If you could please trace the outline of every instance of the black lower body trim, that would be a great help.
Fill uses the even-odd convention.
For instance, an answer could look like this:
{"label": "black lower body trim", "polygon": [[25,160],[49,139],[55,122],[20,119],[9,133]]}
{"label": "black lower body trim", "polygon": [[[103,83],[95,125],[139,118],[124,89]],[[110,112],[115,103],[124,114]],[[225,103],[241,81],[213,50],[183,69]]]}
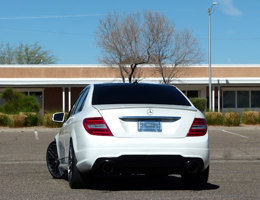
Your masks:
{"label": "black lower body trim", "polygon": [[177,174],[181,174],[187,172],[191,173],[195,173],[203,170],[204,166],[203,160],[200,158],[194,158],[184,157],[176,155],[124,155],[119,157],[106,157],[97,159],[93,166],[92,170],[102,172],[107,174],[116,173],[154,173]]}

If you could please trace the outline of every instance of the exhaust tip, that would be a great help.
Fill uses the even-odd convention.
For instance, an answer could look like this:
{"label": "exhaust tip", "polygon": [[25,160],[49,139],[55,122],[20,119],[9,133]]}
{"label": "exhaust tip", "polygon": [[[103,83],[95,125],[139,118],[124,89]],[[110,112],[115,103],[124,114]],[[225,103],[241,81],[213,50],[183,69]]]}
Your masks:
{"label": "exhaust tip", "polygon": [[186,165],[186,169],[188,173],[193,174],[197,173],[198,171],[199,173],[200,168],[200,164],[198,162],[189,160],[190,161],[187,161],[185,165]]}
{"label": "exhaust tip", "polygon": [[101,170],[102,168],[102,172],[104,172],[106,174],[110,174],[114,172],[114,165],[111,161],[107,160],[106,159],[102,165]]}

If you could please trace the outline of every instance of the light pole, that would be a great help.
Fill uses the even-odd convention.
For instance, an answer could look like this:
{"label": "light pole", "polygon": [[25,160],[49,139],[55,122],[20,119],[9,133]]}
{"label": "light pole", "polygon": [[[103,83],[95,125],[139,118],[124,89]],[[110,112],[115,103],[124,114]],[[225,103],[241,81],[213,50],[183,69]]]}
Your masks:
{"label": "light pole", "polygon": [[208,33],[209,31],[209,38],[208,36],[209,40],[209,109],[211,112],[212,108],[212,104],[211,89],[211,14],[213,7],[213,6],[217,4],[216,2],[213,2],[211,6],[208,10],[209,23],[208,27],[209,29]]}

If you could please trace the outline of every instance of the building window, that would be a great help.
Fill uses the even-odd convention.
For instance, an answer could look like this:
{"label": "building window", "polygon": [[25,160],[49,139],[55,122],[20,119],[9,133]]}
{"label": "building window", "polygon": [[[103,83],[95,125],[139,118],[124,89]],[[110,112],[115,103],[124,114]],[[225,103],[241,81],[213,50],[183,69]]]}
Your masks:
{"label": "building window", "polygon": [[226,108],[234,108],[236,107],[235,102],[235,91],[223,91],[223,107]]}
{"label": "building window", "polygon": [[223,91],[223,108],[236,108],[240,109],[251,108],[260,108],[260,90],[252,89],[245,90],[243,89],[239,89],[232,91],[233,90],[229,90]]}
{"label": "building window", "polygon": [[190,98],[198,98],[199,96],[199,94],[198,90],[188,90],[187,93],[187,97]]}
{"label": "building window", "polygon": [[256,107],[260,108],[260,91],[251,91],[251,106],[252,108],[256,108]]}
{"label": "building window", "polygon": [[240,108],[249,108],[249,91],[237,91],[237,107]]}

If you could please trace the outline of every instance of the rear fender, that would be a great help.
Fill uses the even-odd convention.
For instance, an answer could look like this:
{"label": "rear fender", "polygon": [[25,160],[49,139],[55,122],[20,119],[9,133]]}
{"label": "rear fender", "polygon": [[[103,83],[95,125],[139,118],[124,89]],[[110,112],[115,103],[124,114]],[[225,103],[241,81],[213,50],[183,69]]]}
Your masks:
{"label": "rear fender", "polygon": [[56,135],[54,140],[56,141],[56,145],[57,149],[58,157],[60,161],[60,163],[63,163],[64,161],[65,160],[61,158],[64,158],[65,153],[63,145],[59,142],[60,140],[59,141],[60,137],[59,139],[59,134],[58,134]]}
{"label": "rear fender", "polygon": [[77,138],[76,133],[74,129],[72,131],[71,129],[70,142],[72,142],[75,154],[75,155],[77,158],[76,153],[78,150],[78,146],[76,136]]}

